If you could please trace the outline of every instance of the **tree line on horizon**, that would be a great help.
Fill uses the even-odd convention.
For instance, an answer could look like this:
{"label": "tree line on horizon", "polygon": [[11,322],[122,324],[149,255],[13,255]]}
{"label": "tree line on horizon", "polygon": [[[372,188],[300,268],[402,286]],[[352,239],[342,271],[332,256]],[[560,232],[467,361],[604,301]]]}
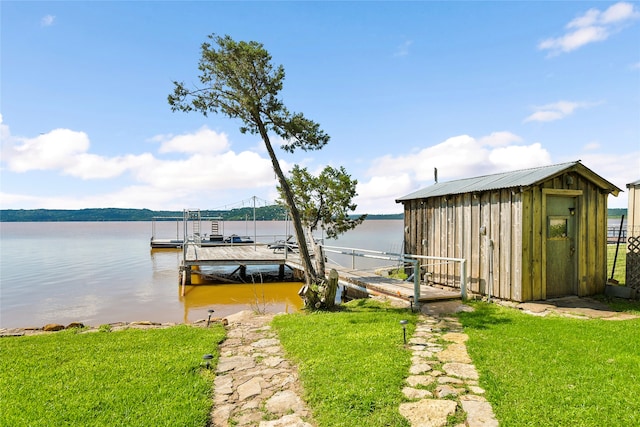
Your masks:
{"label": "tree line on horizon", "polygon": [[[76,210],[52,209],[6,209],[0,210],[0,222],[94,222],[143,221],[162,220],[162,218],[173,219],[183,217],[183,211],[157,211],[146,209],[109,208],[87,208]],[[254,208],[250,207],[245,207],[228,210],[200,210],[201,217],[219,217],[226,221],[238,221],[253,220]],[[287,220],[286,208],[280,205],[271,205],[255,208],[255,220],[266,221]],[[391,214],[368,215],[367,219],[403,219],[404,215],[401,213]]]}

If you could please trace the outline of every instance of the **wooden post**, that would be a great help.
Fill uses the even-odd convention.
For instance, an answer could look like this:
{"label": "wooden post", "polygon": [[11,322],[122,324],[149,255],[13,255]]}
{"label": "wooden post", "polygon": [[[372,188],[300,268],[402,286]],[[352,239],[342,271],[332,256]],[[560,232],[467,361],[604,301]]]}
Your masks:
{"label": "wooden post", "polygon": [[328,309],[334,307],[338,285],[339,274],[335,269],[331,269],[325,293],[325,305]]}

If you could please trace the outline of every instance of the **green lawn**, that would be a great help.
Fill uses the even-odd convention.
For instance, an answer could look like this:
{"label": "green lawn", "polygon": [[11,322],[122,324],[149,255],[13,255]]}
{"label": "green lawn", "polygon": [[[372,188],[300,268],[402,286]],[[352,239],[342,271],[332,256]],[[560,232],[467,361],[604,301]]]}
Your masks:
{"label": "green lawn", "polygon": [[[491,304],[475,303],[476,312],[459,314],[460,319],[471,339],[467,342],[468,350],[481,375],[480,384],[485,390],[501,426],[640,426],[640,319],[623,321],[583,320],[555,317],[540,318]],[[627,311],[633,312],[639,308],[636,304]]]}
{"label": "green lawn", "polygon": [[224,336],[224,329],[217,325],[208,329],[184,326],[161,329],[82,333],[72,330],[43,335],[6,338],[0,338],[0,426],[206,426],[212,403],[211,396],[213,373],[201,368],[202,356],[207,353],[217,354],[217,345]]}
{"label": "green lawn", "polygon": [[416,316],[406,309],[392,309],[370,300],[357,300],[346,304],[341,312],[327,313],[297,314],[275,317],[273,324],[289,356],[299,363],[300,374],[306,393],[306,398],[319,425],[323,427],[336,426],[409,426],[408,422],[398,412],[399,404],[404,401],[402,390],[410,364],[411,352],[404,347],[400,319],[409,319],[408,334],[415,328]]}
{"label": "green lawn", "polygon": [[[620,244],[618,248],[617,258],[616,255],[616,244],[608,244],[607,247],[607,279],[611,278],[612,270],[614,273],[613,278],[619,282],[619,284],[626,284],[626,244]],[[614,259],[615,261],[615,270],[613,269],[614,265]]]}

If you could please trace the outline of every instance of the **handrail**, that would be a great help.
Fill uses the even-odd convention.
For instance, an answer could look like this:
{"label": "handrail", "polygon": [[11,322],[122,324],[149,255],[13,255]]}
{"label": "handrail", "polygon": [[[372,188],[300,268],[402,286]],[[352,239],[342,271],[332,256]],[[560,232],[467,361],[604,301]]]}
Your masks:
{"label": "handrail", "polygon": [[410,258],[417,259],[439,260],[459,262],[461,263],[460,274],[460,279],[461,295],[463,300],[467,299],[466,273],[466,259],[462,258],[441,257],[431,256],[416,255],[410,254],[405,254],[405,257]]}
{"label": "handrail", "polygon": [[367,258],[405,262],[413,264],[414,270],[414,299],[417,303],[420,297],[420,284],[419,263],[420,259],[447,261],[460,262],[461,266],[460,271],[460,279],[461,295],[463,300],[467,300],[466,269],[466,259],[462,258],[458,258],[402,254],[373,250],[344,247],[330,246],[323,245],[323,251],[352,256],[352,269],[355,270],[355,257]]}

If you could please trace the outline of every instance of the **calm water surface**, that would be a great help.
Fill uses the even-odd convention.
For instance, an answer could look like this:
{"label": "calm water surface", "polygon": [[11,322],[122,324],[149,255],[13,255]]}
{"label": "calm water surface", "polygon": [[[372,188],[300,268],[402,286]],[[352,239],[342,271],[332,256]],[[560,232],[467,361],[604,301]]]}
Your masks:
{"label": "calm water surface", "polygon": [[[39,326],[53,322],[67,324],[75,320],[90,325],[121,321],[151,320],[157,322],[190,322],[207,317],[207,309],[214,308],[218,317],[258,306],[270,312],[291,312],[301,309],[302,302],[297,294],[300,283],[283,283],[259,285],[204,285],[187,287],[184,298],[180,294],[178,279],[181,250],[151,250],[149,245],[152,229],[151,222],[73,222],[31,223],[0,223],[0,328]],[[403,221],[399,220],[367,220],[357,229],[325,244],[396,252],[401,250]],[[278,221],[253,222],[224,222],[224,234],[259,235],[258,241],[275,240],[290,232],[290,224]],[[156,224],[156,237],[176,238],[175,223]],[[351,262],[340,255],[328,255],[331,260],[344,265]]]}

